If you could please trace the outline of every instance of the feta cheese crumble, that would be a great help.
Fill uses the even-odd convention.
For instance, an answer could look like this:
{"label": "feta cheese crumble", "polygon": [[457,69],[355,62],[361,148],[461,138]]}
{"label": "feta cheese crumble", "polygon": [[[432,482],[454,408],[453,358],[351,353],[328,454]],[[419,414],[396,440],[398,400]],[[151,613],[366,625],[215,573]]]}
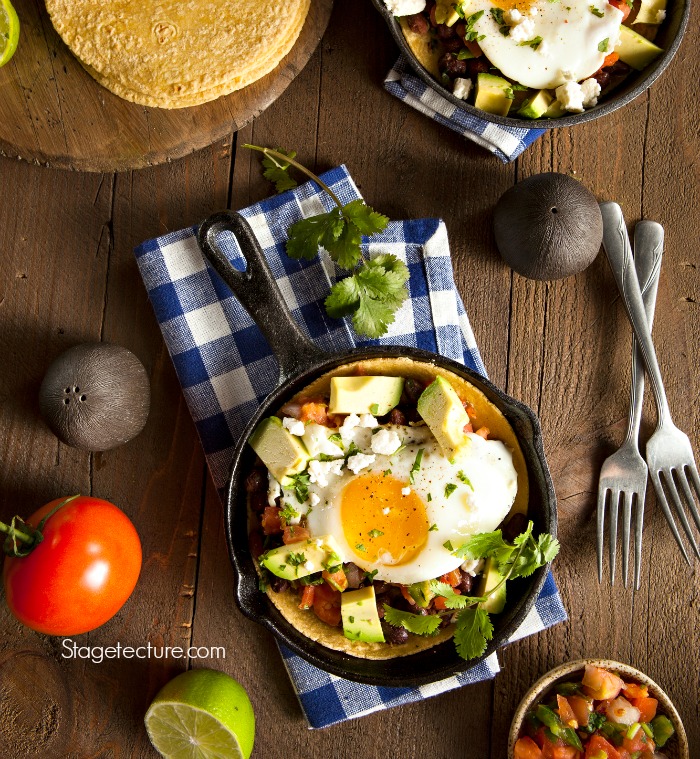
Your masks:
{"label": "feta cheese crumble", "polygon": [[389,507],[386,507],[382,509],[382,513],[385,515],[387,515],[389,514],[391,510]]}
{"label": "feta cheese crumble", "polygon": [[555,92],[556,98],[565,110],[576,113],[580,113],[584,111],[584,93],[582,87],[576,82],[568,81],[556,88]]}
{"label": "feta cheese crumble", "polygon": [[580,84],[583,94],[583,108],[590,108],[597,105],[598,97],[601,92],[601,87],[597,80],[593,78],[588,78]]}
{"label": "feta cheese crumble", "polygon": [[375,455],[358,453],[348,458],[347,466],[355,475],[375,462]]}
{"label": "feta cheese crumble", "polygon": [[535,37],[535,22],[530,18],[524,18],[512,28],[511,26],[510,38],[513,42],[517,43],[529,41]]}
{"label": "feta cheese crumble", "polygon": [[299,436],[303,436],[305,429],[305,424],[301,421],[291,417],[284,417],[282,421],[283,427],[289,431],[292,435]]}
{"label": "feta cheese crumble", "polygon": [[328,476],[330,473],[340,475],[342,472],[342,460],[323,462],[316,460],[310,460],[308,468],[309,478],[311,483],[324,487],[328,485]]}
{"label": "feta cheese crumble", "polygon": [[484,563],[484,559],[476,559],[474,560],[468,560],[462,563],[459,569],[461,569],[471,576],[474,577],[480,572],[483,567]]}
{"label": "feta cheese crumble", "polygon": [[401,446],[401,439],[395,430],[380,429],[372,438],[371,445],[371,449],[373,453],[381,455],[391,455]]}
{"label": "feta cheese crumble", "polygon": [[387,8],[394,16],[404,16],[419,13],[425,9],[426,5],[426,0],[384,0]]}
{"label": "feta cheese crumble", "polygon": [[360,416],[359,426],[363,428],[374,428],[380,425],[377,419],[371,414],[367,413]]}
{"label": "feta cheese crumble", "polygon": [[403,488],[402,488],[401,492],[403,496],[407,496],[410,495],[411,492],[411,488],[409,487],[405,487]]}
{"label": "feta cheese crumble", "polygon": [[468,98],[472,87],[472,83],[471,79],[457,77],[454,81],[453,90],[455,97],[465,100]]}

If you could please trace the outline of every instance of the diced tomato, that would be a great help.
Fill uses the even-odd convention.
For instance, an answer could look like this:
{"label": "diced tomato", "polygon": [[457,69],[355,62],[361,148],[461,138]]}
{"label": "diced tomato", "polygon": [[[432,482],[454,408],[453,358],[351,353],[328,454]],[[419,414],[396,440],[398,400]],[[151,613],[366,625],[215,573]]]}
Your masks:
{"label": "diced tomato", "polygon": [[327,624],[334,627],[339,625],[341,620],[341,593],[331,588],[327,583],[314,586],[313,610],[317,617]]}
{"label": "diced tomato", "polygon": [[606,56],[603,62],[602,68],[610,67],[616,63],[619,59],[619,54],[616,52],[612,52]]}
{"label": "diced tomato", "polygon": [[325,401],[317,400],[309,400],[302,403],[300,413],[300,420],[305,423],[314,422],[320,425],[328,425],[329,421],[328,412],[328,406]]}
{"label": "diced tomato", "polygon": [[475,407],[471,403],[467,401],[463,401],[463,405],[465,410],[470,418],[471,419],[476,418],[476,411]]}
{"label": "diced tomato", "polygon": [[[438,596],[434,598],[433,603],[434,608],[441,610],[445,610],[448,608],[445,602],[446,600],[445,598]],[[457,595],[461,595],[461,591],[457,588],[453,588],[453,592]]]}
{"label": "diced tomato", "polygon": [[283,543],[286,545],[306,540],[310,537],[310,533],[307,528],[297,525],[284,526],[283,539]]}
{"label": "diced tomato", "polygon": [[567,698],[569,704],[573,711],[579,726],[584,728],[588,723],[589,717],[593,710],[593,701],[578,695],[572,695]]}
{"label": "diced tomato", "polygon": [[336,572],[331,573],[326,570],[322,572],[323,579],[333,588],[338,591],[342,592],[348,588],[348,580],[344,571],[341,566]]}
{"label": "diced tomato", "polygon": [[631,11],[631,4],[626,3],[626,0],[610,0],[610,5],[611,5],[619,9],[623,14],[621,22],[624,22]]}
{"label": "diced tomato", "polygon": [[299,608],[305,610],[310,609],[314,602],[315,590],[315,586],[311,585],[306,585],[303,590],[300,603],[299,604]]}
{"label": "diced tomato", "polygon": [[636,734],[631,738],[627,737],[623,738],[622,749],[631,753],[643,751],[653,753],[654,749],[654,744],[653,740],[649,738],[640,726],[637,730]]}
{"label": "diced tomato", "polygon": [[623,690],[625,697],[629,699],[647,697],[649,696],[648,687],[645,685],[640,685],[636,683],[626,682],[623,686]]}
{"label": "diced tomato", "polygon": [[[566,726],[572,727],[575,729],[579,727],[579,723],[577,719],[574,711],[567,698],[558,694],[557,697],[558,713],[561,720]],[[587,720],[584,724],[587,724]]]}
{"label": "diced tomato", "polygon": [[586,694],[597,700],[610,700],[616,698],[624,685],[624,681],[616,675],[602,668],[596,667],[592,665],[586,665],[584,674],[582,680],[583,689]]}
{"label": "diced tomato", "polygon": [[488,427],[483,426],[476,430],[475,434],[481,436],[483,439],[487,440],[490,433],[490,431]]}
{"label": "diced tomato", "polygon": [[471,422],[470,422],[464,426],[463,431],[465,433],[473,433],[473,426]]}
{"label": "diced tomato", "polygon": [[440,577],[440,581],[449,585],[454,588],[456,586],[461,582],[461,573],[459,568],[445,574]]}
{"label": "diced tomato", "polygon": [[416,603],[415,599],[411,596],[408,590],[407,586],[401,586],[401,592],[404,599],[411,605],[415,605]]}
{"label": "diced tomato", "polygon": [[543,759],[581,759],[581,753],[575,748],[566,744],[561,738],[557,738],[554,743],[545,737],[542,752]]}
{"label": "diced tomato", "polygon": [[532,739],[528,737],[522,737],[517,740],[514,749],[513,759],[542,759],[542,751]]}
{"label": "diced tomato", "polygon": [[282,527],[280,514],[281,508],[273,506],[267,506],[264,510],[261,522],[262,528],[265,535],[270,535],[278,533],[282,531]]}
{"label": "diced tomato", "polygon": [[586,746],[585,759],[599,759],[603,757],[606,759],[623,759],[615,747],[604,738],[598,734],[594,734]]}
{"label": "diced tomato", "polygon": [[476,59],[484,54],[478,42],[474,41],[467,40],[463,40],[463,43],[472,54]]}
{"label": "diced tomato", "polygon": [[649,723],[656,715],[658,704],[658,700],[650,697],[641,697],[637,698],[631,698],[630,701],[640,712],[640,721]]}

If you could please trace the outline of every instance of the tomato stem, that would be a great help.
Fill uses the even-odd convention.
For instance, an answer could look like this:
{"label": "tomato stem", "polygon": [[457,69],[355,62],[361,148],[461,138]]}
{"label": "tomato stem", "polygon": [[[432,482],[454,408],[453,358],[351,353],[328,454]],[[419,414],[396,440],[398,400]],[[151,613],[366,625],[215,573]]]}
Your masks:
{"label": "tomato stem", "polygon": [[[9,525],[0,521],[0,533],[5,533],[7,537],[4,542],[3,549],[6,555],[17,558],[26,557],[43,539],[43,530],[46,523],[57,511],[80,496],[75,495],[65,499],[59,503],[47,514],[43,517],[36,528],[25,522],[18,516],[13,517]],[[17,523],[21,524],[21,528],[16,527]]]}
{"label": "tomato stem", "polygon": [[1,532],[9,536],[13,536],[22,542],[27,546],[33,544],[35,540],[33,536],[12,526],[0,521],[0,532]]}

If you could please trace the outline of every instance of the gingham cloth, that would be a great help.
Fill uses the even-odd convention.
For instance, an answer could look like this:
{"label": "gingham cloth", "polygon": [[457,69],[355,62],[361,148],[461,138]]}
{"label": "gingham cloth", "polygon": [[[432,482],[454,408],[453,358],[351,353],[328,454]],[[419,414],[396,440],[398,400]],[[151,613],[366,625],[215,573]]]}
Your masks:
{"label": "gingham cloth", "polygon": [[516,128],[497,124],[470,114],[450,102],[416,75],[406,58],[402,55],[387,76],[383,85],[389,92],[413,107],[493,153],[506,163],[514,160],[529,146],[547,130],[540,129]]}
{"label": "gingham cloth", "polygon": [[[135,250],[138,265],[201,439],[214,482],[223,495],[234,445],[248,420],[279,380],[279,367],[258,327],[203,258],[196,241],[196,228],[192,227],[146,242]],[[430,219],[395,222],[363,248],[369,256],[391,251],[407,263],[410,272],[409,295],[385,337],[375,341],[359,340],[346,320],[330,320],[322,306],[331,284],[345,272],[337,270],[326,254],[312,261],[295,261],[286,256],[284,248],[288,226],[300,218],[331,209],[333,201],[312,182],[241,210],[256,234],[287,303],[303,330],[324,350],[339,351],[370,344],[398,344],[422,348],[456,360],[485,374],[464,307],[454,285],[446,228],[442,220]],[[284,648],[281,654],[311,728],[318,728],[389,707],[416,701],[464,685],[493,677],[500,670],[495,654],[463,674],[421,688],[381,688],[358,684],[323,672]],[[524,637],[564,620],[566,615],[551,575],[532,611],[512,640]],[[361,197],[344,165],[321,175],[344,203]],[[240,252],[228,235],[218,241],[235,267],[244,268]]]}

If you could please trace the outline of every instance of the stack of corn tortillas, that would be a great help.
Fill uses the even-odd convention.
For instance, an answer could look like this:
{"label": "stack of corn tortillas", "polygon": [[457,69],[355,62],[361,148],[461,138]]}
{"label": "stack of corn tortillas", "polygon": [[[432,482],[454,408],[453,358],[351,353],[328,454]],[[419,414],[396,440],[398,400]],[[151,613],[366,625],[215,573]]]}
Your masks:
{"label": "stack of corn tortillas", "polygon": [[201,104],[249,85],[274,69],[291,49],[300,34],[310,6],[310,0],[287,0],[283,3],[273,0],[120,0],[47,0],[46,5],[54,27],[87,71],[101,84],[122,98],[144,105],[166,108],[177,108]]}

